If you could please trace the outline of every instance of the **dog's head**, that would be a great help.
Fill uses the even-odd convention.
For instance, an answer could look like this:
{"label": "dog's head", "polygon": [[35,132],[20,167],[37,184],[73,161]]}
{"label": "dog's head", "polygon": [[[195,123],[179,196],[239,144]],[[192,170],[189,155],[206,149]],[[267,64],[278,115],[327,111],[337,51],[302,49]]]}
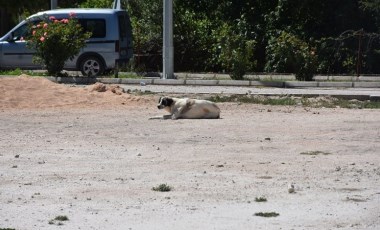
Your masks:
{"label": "dog's head", "polygon": [[171,98],[167,97],[160,97],[159,101],[158,102],[158,106],[157,104],[158,109],[164,109],[166,107],[170,107],[174,102],[175,101]]}

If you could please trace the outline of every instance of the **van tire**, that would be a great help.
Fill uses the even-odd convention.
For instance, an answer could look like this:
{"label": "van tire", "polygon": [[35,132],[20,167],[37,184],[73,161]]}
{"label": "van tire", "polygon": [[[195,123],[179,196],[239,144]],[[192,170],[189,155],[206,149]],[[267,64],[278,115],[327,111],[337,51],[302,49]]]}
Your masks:
{"label": "van tire", "polygon": [[83,76],[88,77],[97,77],[101,75],[104,71],[105,68],[103,63],[98,57],[92,56],[85,56],[81,61],[79,67],[81,72]]}

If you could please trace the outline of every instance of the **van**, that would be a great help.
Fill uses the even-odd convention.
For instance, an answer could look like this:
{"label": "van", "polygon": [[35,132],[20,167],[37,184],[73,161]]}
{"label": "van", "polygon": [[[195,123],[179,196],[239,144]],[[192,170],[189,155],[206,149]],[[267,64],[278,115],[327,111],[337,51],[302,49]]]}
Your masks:
{"label": "van", "polygon": [[30,33],[29,22],[36,23],[42,21],[44,18],[53,16],[58,19],[68,18],[70,14],[74,14],[85,31],[91,32],[92,36],[86,43],[85,47],[81,49],[80,53],[72,60],[67,60],[63,69],[70,70],[81,71],[82,75],[96,77],[108,71],[115,69],[117,70],[119,66],[125,65],[133,55],[132,31],[129,16],[125,10],[115,9],[82,9],[77,8],[73,9],[59,9],[40,12],[29,17],[20,23],[7,33],[0,40],[0,69],[13,69],[17,68],[24,69],[41,69],[41,65],[33,63],[32,59],[34,51],[26,47],[26,41],[22,39]]}

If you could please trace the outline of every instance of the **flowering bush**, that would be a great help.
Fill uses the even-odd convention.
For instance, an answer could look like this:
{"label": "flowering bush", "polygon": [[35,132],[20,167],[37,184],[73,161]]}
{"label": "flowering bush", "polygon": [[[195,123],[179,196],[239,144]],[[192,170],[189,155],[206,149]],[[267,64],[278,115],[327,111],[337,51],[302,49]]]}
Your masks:
{"label": "flowering bush", "polygon": [[33,58],[33,62],[43,64],[46,68],[49,75],[56,76],[60,74],[63,69],[65,63],[68,59],[72,60],[79,52],[81,48],[85,46],[85,41],[91,37],[91,33],[87,32],[83,32],[82,28],[76,19],[74,13],[70,13],[69,18],[61,19],[57,19],[51,15],[49,18],[45,17],[42,21],[37,24],[30,24],[31,35],[27,39],[27,43],[28,47],[36,51]]}

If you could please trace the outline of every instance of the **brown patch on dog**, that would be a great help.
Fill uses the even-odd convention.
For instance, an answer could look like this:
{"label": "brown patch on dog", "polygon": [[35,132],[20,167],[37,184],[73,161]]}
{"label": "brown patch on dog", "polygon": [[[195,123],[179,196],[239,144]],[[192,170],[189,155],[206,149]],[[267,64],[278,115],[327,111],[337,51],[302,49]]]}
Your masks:
{"label": "brown patch on dog", "polygon": [[203,110],[206,114],[210,112],[207,108],[203,108]]}
{"label": "brown patch on dog", "polygon": [[193,99],[188,99],[186,103],[186,105],[184,109],[183,109],[181,113],[184,114],[191,109],[194,104],[195,104],[195,100]]}

